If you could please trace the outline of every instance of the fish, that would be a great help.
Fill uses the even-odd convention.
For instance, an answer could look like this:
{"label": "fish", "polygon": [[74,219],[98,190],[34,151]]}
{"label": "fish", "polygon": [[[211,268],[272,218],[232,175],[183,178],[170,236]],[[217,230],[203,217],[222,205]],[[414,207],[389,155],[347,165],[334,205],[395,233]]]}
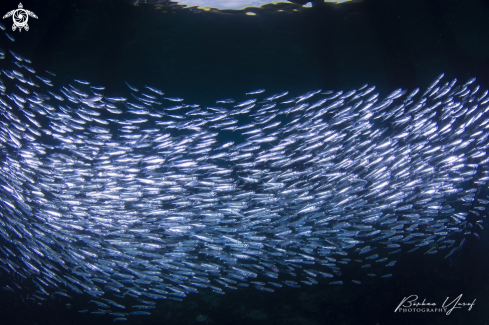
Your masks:
{"label": "fish", "polygon": [[256,99],[251,99],[244,101],[240,103],[239,103],[233,107],[238,108],[243,107],[248,105],[253,104],[258,100]]}
{"label": "fish", "polygon": [[74,79],[74,81],[83,85],[90,85],[90,82],[82,80],[76,79]]}
{"label": "fish", "polygon": [[289,91],[286,91],[276,94],[273,95],[264,99],[266,101],[272,101],[285,96],[288,95]]}
{"label": "fish", "polygon": [[47,85],[52,85],[51,80],[47,78],[42,77],[38,75],[34,76],[37,78]]}
{"label": "fish", "polygon": [[134,315],[144,315],[148,316],[152,314],[151,313],[146,311],[133,311],[129,314]]}
{"label": "fish", "polygon": [[151,91],[161,96],[165,95],[163,94],[165,93],[160,90],[156,88],[150,87],[145,85],[145,89],[146,88]]}
{"label": "fish", "polygon": [[162,97],[167,100],[177,102],[181,102],[185,100],[183,98],[175,97]]}
{"label": "fish", "polygon": [[118,317],[114,319],[113,322],[126,321],[127,321],[127,318],[123,317]]}
{"label": "fish", "polygon": [[226,98],[228,99],[217,100],[216,103],[219,104],[227,104],[234,103],[235,101],[235,100],[231,98]]}
{"label": "fish", "polygon": [[16,60],[21,62],[22,61],[23,61],[22,57],[17,54],[14,52],[10,50],[10,52],[14,57]]}
{"label": "fish", "polygon": [[265,92],[265,89],[259,89],[252,91],[244,93],[247,95],[261,94],[261,93]]}
{"label": "fish", "polygon": [[137,92],[140,90],[130,85],[129,83],[125,82],[125,83],[129,89],[130,89],[135,92]]}
{"label": "fish", "polygon": [[[4,32],[4,33],[10,41],[15,42],[15,38],[11,35],[6,32]],[[2,30],[4,30],[3,28]]]}
{"label": "fish", "polygon": [[[8,274],[13,284],[2,287],[12,295],[30,289],[30,299],[41,302],[54,293],[61,299],[70,299],[73,292],[89,297],[91,314],[116,316],[113,321],[126,321],[125,316],[149,315],[158,300],[183,301],[188,295],[208,291],[221,294],[251,285],[266,295],[285,287],[299,288],[320,283],[362,285],[359,274],[387,279],[396,275],[396,254],[418,251],[423,254],[441,254],[447,259],[460,252],[468,237],[478,239],[482,233],[488,199],[483,191],[489,180],[488,99],[474,78],[462,83],[439,75],[431,85],[413,90],[397,89],[387,94],[374,93],[375,87],[323,92],[319,89],[296,95],[293,90],[237,102],[229,98],[217,101],[220,107],[207,107],[196,104],[162,108],[155,98],[164,94],[158,89],[144,86],[156,95],[131,96],[123,91],[109,98],[101,92],[106,88],[76,79],[77,84],[57,86],[65,79],[50,73],[50,79],[38,75],[35,69],[20,72],[16,57],[2,59],[1,72],[8,77],[1,85],[0,108],[0,268]],[[341,274],[343,265],[358,263],[358,272],[352,280]],[[392,272],[363,273],[375,268],[389,267]],[[39,86],[26,82],[31,77],[42,81]],[[20,51],[12,47],[12,53],[27,62]],[[132,309],[126,307],[127,299],[137,300]],[[176,101],[184,100],[176,97],[164,97]],[[134,93],[138,90],[126,84]]]}

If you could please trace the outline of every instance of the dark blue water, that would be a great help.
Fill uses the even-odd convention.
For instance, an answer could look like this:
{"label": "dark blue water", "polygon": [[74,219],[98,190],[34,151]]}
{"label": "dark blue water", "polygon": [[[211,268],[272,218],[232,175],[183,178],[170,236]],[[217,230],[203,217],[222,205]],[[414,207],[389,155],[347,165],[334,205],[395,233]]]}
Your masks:
{"label": "dark blue water", "polygon": [[[425,87],[443,71],[449,79],[456,77],[463,81],[475,76],[485,90],[489,85],[489,0],[455,1],[429,0],[392,0],[355,2],[336,5],[313,1],[313,8],[302,9],[300,5],[284,4],[253,10],[257,16],[247,16],[242,12],[196,12],[169,8],[157,9],[152,5],[133,6],[124,1],[66,0],[24,1],[24,8],[34,11],[39,18],[29,20],[30,31],[14,32],[16,52],[31,59],[37,71],[49,70],[57,74],[58,86],[75,78],[106,86],[106,95],[128,93],[124,81],[139,87],[147,85],[164,90],[167,96],[184,97],[187,103],[213,104],[216,99],[231,97],[244,100],[244,92],[264,87],[271,93],[288,90],[298,95],[314,89],[349,90],[370,83],[383,95],[397,88]],[[472,237],[462,251],[445,260],[442,255],[424,255],[420,252],[399,255],[390,279],[363,277],[361,286],[345,281],[344,286],[332,286],[325,283],[300,289],[284,288],[270,295],[252,288],[229,291],[223,296],[207,292],[191,295],[182,302],[160,301],[151,316],[129,319],[125,324],[197,324],[196,315],[207,315],[207,324],[354,324],[358,325],[423,324],[487,324],[489,319],[489,235],[485,229],[480,240]],[[114,317],[76,313],[90,300],[87,296],[77,296],[72,300],[54,296],[39,305],[4,290],[0,292],[1,324],[49,325],[82,324],[109,324]],[[470,312],[467,307],[455,310],[449,316],[442,313],[394,313],[402,299],[413,294],[440,305],[448,296],[450,302],[462,293],[462,302],[477,301]],[[18,7],[17,1],[1,0],[0,15]],[[355,278],[359,271],[354,264],[343,269],[344,278]],[[0,48],[12,48],[10,41],[1,38]],[[1,285],[9,282],[2,272]],[[11,21],[1,20],[10,30]]]}

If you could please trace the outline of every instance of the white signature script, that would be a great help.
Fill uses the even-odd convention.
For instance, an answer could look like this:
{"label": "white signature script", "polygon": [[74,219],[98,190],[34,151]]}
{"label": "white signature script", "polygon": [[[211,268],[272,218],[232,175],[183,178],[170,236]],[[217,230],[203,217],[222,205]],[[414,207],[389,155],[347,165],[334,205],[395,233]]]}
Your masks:
{"label": "white signature script", "polygon": [[[436,303],[428,302],[424,298],[422,302],[418,301],[418,295],[411,295],[404,298],[394,311],[396,312],[401,309],[406,308],[421,307],[425,307],[434,308],[438,306]],[[470,311],[475,304],[476,299],[474,299],[472,303],[460,302],[462,298],[463,294],[461,294],[450,302],[448,296],[441,306],[440,306],[446,314],[446,315],[450,315],[453,310],[468,306],[468,311]]]}

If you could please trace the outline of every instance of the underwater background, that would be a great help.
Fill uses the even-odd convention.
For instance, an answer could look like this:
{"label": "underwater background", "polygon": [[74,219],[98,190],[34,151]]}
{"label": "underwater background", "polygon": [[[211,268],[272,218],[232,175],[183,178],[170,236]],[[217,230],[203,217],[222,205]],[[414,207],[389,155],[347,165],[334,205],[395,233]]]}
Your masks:
{"label": "underwater background", "polygon": [[[123,0],[23,1],[24,8],[34,12],[39,19],[29,18],[29,31],[11,32],[11,19],[1,20],[16,42],[11,42],[2,35],[0,48],[13,50],[30,60],[37,71],[53,71],[57,84],[68,84],[74,79],[89,80],[92,84],[105,86],[105,96],[119,96],[128,92],[125,82],[140,87],[150,85],[163,90],[167,96],[184,97],[186,102],[213,105],[217,99],[231,97],[244,99],[243,93],[264,87],[268,94],[289,90],[297,95],[316,89],[349,91],[365,84],[374,85],[382,97],[399,88],[424,90],[442,72],[448,80],[458,78],[463,82],[475,76],[483,89],[489,88],[489,0],[456,1],[452,0],[366,0],[335,4],[312,1],[312,7],[303,7],[307,1],[287,4],[274,4],[237,11],[191,10],[172,5],[141,4],[137,6]],[[389,278],[363,278],[360,285],[345,281],[343,285],[333,286],[324,280],[313,286],[302,285],[300,289],[284,287],[270,294],[251,287],[228,290],[222,295],[203,290],[196,294],[190,294],[181,301],[159,300],[151,315],[129,318],[125,324],[356,324],[360,325],[421,324],[489,324],[489,247],[488,230],[480,231],[480,240],[472,236],[461,249],[445,260],[445,254],[428,255],[421,251],[400,254]],[[24,324],[28,325],[111,324],[114,317],[77,313],[87,306],[90,296],[73,294],[71,299],[53,295],[40,304],[3,289],[0,293],[1,324]],[[471,311],[466,306],[451,313],[394,313],[402,298],[414,295],[440,305],[448,296],[450,301],[463,294],[462,302],[476,301]],[[360,272],[357,265],[342,265],[343,278],[355,279]],[[1,0],[0,15],[18,7],[18,1]],[[0,286],[8,285],[11,279],[2,271]]]}

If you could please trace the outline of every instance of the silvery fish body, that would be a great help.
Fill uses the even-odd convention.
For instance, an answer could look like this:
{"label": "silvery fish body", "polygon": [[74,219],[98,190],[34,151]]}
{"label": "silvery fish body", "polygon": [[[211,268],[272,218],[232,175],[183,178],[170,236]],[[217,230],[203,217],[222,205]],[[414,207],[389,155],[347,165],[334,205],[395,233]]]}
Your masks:
{"label": "silvery fish body", "polygon": [[[283,285],[295,287],[317,283],[316,277],[341,286],[341,265],[356,259],[360,269],[376,264],[392,267],[396,262],[393,256],[401,251],[423,250],[427,254],[442,253],[448,258],[458,250],[467,236],[478,236],[488,200],[480,193],[489,180],[487,151],[489,147],[489,100],[471,80],[462,85],[443,83],[441,75],[420,95],[417,90],[404,97],[407,91],[399,88],[384,99],[372,93],[375,87],[334,93],[319,90],[288,96],[287,91],[261,98],[217,101],[221,106],[204,108],[192,103],[162,109],[160,99],[183,102],[179,97],[162,97],[162,90],[144,86],[152,92],[139,97],[122,94],[118,97],[104,97],[102,86],[91,86],[89,81],[75,80],[76,86],[58,85],[54,75],[48,79],[29,68],[18,69],[19,54],[9,51],[0,64],[5,77],[0,98],[0,236],[2,241],[0,267],[13,276],[33,280],[36,300],[57,291],[59,296],[69,296],[68,291],[92,295],[95,306],[123,308],[111,295],[180,300],[188,294],[208,289],[220,294],[242,286],[254,285],[259,291],[272,292]],[[35,85],[21,81],[38,79],[43,83]],[[148,315],[148,311],[140,310],[131,314]],[[265,92],[261,89],[250,93],[257,95]],[[139,91],[126,83],[131,91]]]}

